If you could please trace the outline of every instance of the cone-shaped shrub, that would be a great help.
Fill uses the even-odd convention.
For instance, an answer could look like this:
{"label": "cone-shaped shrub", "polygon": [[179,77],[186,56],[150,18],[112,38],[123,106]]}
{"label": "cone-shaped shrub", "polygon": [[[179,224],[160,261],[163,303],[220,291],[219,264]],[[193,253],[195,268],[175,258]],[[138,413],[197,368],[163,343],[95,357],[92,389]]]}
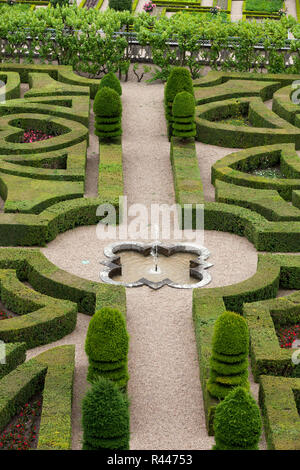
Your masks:
{"label": "cone-shaped shrub", "polygon": [[109,8],[116,9],[114,10],[121,11],[127,10],[131,11],[132,7],[132,0],[109,0]]}
{"label": "cone-shaped shrub", "polygon": [[172,108],[173,102],[177,94],[183,91],[187,91],[194,97],[194,93],[192,79],[190,74],[188,70],[182,67],[173,67],[167,81],[164,92],[165,113],[168,124],[168,132],[169,138],[172,134],[172,126],[171,124],[173,119],[172,112]]}
{"label": "cone-shaped shrub", "polygon": [[216,408],[214,422],[214,431],[216,444],[212,449],[219,450],[257,450],[262,430],[262,424],[259,409],[253,397],[243,387],[235,387],[227,396]]}
{"label": "cone-shaped shrub", "polygon": [[248,362],[249,336],[247,323],[241,315],[231,312],[226,312],[219,316],[215,324],[212,342],[212,356],[210,362],[210,377],[207,384],[207,388],[211,395],[217,398],[222,399],[226,397],[234,387],[240,386],[249,389],[248,372]]}
{"label": "cone-shaped shrub", "polygon": [[109,72],[101,79],[99,87],[99,90],[104,87],[107,87],[112,89],[116,91],[120,97],[122,94],[122,88],[119,80],[113,72]]}
{"label": "cone-shaped shrub", "polygon": [[109,380],[101,378],[93,383],[91,388],[86,394],[83,400],[82,405],[83,446],[83,450],[98,450],[102,449],[121,450],[129,450],[129,405],[126,396]]}
{"label": "cone-shaped shrub", "polygon": [[173,118],[172,126],[173,128],[173,135],[182,139],[194,137],[196,134],[196,126],[194,121],[195,117],[195,101],[194,96],[188,92],[184,91],[177,94],[173,102],[172,110]]}
{"label": "cone-shaped shrub", "polygon": [[89,364],[87,380],[92,383],[101,376],[113,381],[121,388],[125,388],[128,380],[127,360],[129,337],[127,332],[125,319],[119,310],[106,307],[96,312],[90,322],[86,337],[85,350],[89,360]]}
{"label": "cone-shaped shrub", "polygon": [[119,94],[111,88],[107,87],[104,87],[99,89],[95,97],[93,109],[95,114],[95,133],[100,139],[107,140],[121,135],[122,133],[121,125],[122,105]]}

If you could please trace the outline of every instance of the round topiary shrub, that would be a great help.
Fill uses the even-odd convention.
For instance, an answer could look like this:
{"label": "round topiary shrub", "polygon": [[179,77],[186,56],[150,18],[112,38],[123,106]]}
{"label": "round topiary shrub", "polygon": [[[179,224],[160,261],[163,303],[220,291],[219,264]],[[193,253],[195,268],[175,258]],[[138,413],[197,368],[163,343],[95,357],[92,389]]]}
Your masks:
{"label": "round topiary shrub", "polygon": [[259,409],[253,397],[243,387],[235,387],[227,396],[216,408],[214,420],[214,429],[216,445],[212,448],[215,450],[257,450],[262,430],[262,423]]}
{"label": "round topiary shrub", "polygon": [[95,115],[95,134],[101,139],[105,140],[114,138],[120,136],[122,133],[121,125],[122,105],[119,94],[114,90],[108,87],[104,87],[99,89],[95,97],[93,108]]}
{"label": "round topiary shrub", "polygon": [[194,93],[192,79],[189,71],[182,67],[173,67],[167,81],[164,92],[165,113],[168,124],[168,134],[170,138],[172,134],[172,126],[171,124],[173,119],[172,112],[172,106],[176,95],[182,91],[186,91],[194,97]]}
{"label": "round topiary shrub", "polygon": [[124,317],[119,310],[105,307],[95,313],[90,322],[87,333],[85,344],[85,351],[89,360],[89,364],[87,380],[92,383],[101,376],[114,381],[120,388],[125,388],[128,380],[127,359],[129,343],[129,338],[126,327],[126,323]]}
{"label": "round topiary shrub", "polygon": [[196,126],[194,121],[195,117],[195,101],[194,96],[188,92],[184,91],[177,94],[173,102],[172,110],[173,120],[172,124],[173,130],[173,135],[180,138],[184,139],[194,137],[196,134]]}
{"label": "round topiary shrub", "polygon": [[119,80],[113,72],[109,72],[101,79],[99,87],[99,91],[102,88],[107,87],[112,89],[116,91],[120,97],[122,94],[122,88]]}
{"label": "round topiary shrub", "polygon": [[91,388],[86,394],[82,403],[83,450],[98,450],[102,449],[121,450],[129,450],[129,405],[126,396],[109,380],[101,378],[93,383]]}
{"label": "round topiary shrub", "polygon": [[249,389],[248,372],[249,334],[247,323],[241,315],[231,312],[226,312],[219,316],[215,324],[212,342],[212,356],[210,362],[210,376],[207,385],[207,389],[212,396],[221,399],[225,398],[232,390],[235,387],[240,386]]}
{"label": "round topiary shrub", "polygon": [[131,11],[132,9],[132,0],[109,0],[109,8],[114,9],[118,11],[122,11],[127,10]]}

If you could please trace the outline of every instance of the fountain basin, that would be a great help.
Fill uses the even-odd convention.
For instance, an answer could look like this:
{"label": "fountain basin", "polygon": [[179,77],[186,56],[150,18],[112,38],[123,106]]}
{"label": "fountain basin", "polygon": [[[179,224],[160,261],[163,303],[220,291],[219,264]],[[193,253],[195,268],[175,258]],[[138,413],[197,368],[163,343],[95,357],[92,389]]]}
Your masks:
{"label": "fountain basin", "polygon": [[[160,242],[156,242],[148,244],[137,242],[118,242],[110,245],[104,249],[104,253],[108,260],[101,261],[101,264],[106,267],[100,272],[100,277],[103,282],[115,285],[121,285],[127,287],[140,287],[145,285],[153,289],[158,289],[166,285],[170,287],[186,289],[203,287],[211,281],[211,275],[205,270],[213,265],[206,261],[210,254],[208,250],[202,246],[185,243],[175,244],[165,244]],[[158,261],[158,269],[155,273],[153,262],[150,255],[156,249],[159,256]],[[130,269],[124,269],[122,257],[123,252],[126,262],[130,261]],[[167,263],[172,256],[178,258],[173,263]],[[183,276],[179,275],[178,270],[183,270]],[[142,262],[144,257],[146,262]]]}

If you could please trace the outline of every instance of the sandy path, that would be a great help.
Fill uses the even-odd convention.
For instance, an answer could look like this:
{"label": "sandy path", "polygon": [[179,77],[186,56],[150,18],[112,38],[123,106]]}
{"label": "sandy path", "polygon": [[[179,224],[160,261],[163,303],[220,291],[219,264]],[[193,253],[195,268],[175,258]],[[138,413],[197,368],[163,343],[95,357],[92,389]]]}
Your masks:
{"label": "sandy path", "polygon": [[236,1],[232,1],[231,14],[231,21],[237,21],[242,20],[242,15],[243,17],[242,11],[243,5],[243,1],[242,1],[234,0]]}
{"label": "sandy path", "polygon": [[[130,337],[129,368],[130,375],[129,392],[131,403],[131,449],[209,449],[215,440],[208,437],[205,428],[203,404],[199,376],[194,331],[192,321],[192,291],[175,290],[165,287],[159,291],[153,291],[147,288],[127,289],[127,320]],[[155,202],[174,204],[174,190],[163,108],[163,86],[127,83],[123,87],[123,138],[125,191],[129,204],[140,202],[147,206]],[[96,239],[95,227],[81,227],[60,235],[42,251],[53,262],[63,269],[91,280],[99,280],[99,262],[103,257],[103,248],[110,242]],[[257,252],[245,238],[221,232],[206,232],[205,244],[211,252],[210,261],[215,265],[210,269],[213,277],[210,288],[237,282],[249,278],[256,270]],[[84,394],[87,363],[83,348],[85,330],[79,327],[82,335],[70,336],[61,341],[73,339],[77,346],[74,407],[73,414],[73,448],[80,448],[80,407],[77,400]],[[219,147],[205,146],[210,148],[214,161],[230,151]],[[240,262],[241,252],[248,260],[247,265],[241,266]],[[203,174],[210,173],[210,168],[202,169]],[[82,260],[88,260],[90,264],[82,264]]]}

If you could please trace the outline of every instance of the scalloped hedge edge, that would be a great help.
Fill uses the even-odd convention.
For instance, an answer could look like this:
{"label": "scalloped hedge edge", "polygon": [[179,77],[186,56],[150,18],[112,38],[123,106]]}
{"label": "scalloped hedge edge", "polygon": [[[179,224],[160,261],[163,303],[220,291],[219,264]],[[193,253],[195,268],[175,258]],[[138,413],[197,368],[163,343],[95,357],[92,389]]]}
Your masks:
{"label": "scalloped hedge edge", "polygon": [[269,450],[300,450],[300,422],[299,418],[300,402],[300,378],[288,378],[268,376],[260,375],[259,403],[262,411],[267,442]]}

